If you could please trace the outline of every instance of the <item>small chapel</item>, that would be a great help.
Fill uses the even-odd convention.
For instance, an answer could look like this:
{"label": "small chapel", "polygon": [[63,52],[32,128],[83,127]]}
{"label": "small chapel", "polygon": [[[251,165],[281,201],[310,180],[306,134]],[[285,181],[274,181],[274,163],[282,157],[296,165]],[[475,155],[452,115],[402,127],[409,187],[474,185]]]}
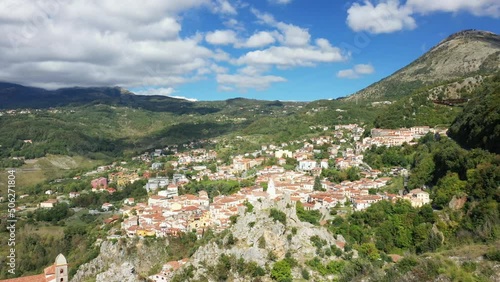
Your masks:
{"label": "small chapel", "polygon": [[41,274],[10,279],[0,280],[0,282],[69,282],[68,275],[68,265],[65,257],[60,253],[56,258],[54,264],[44,269],[44,273]]}

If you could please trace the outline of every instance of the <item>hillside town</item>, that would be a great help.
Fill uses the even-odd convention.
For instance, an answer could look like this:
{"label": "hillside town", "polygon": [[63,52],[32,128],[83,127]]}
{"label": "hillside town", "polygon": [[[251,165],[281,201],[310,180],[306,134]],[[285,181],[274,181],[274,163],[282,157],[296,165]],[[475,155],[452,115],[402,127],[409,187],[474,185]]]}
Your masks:
{"label": "hillside town", "polygon": [[[214,149],[197,148],[193,145],[171,146],[145,153],[132,159],[137,164],[145,165],[149,168],[140,172],[124,162],[99,167],[81,176],[75,176],[73,180],[88,181],[88,190],[71,192],[66,196],[57,196],[50,189],[44,193],[50,198],[40,203],[38,208],[49,209],[61,202],[77,198],[88,192],[112,194],[140,180],[146,180],[143,188],[147,193],[146,201],[138,201],[133,198],[127,198],[118,203],[102,203],[99,212],[112,212],[112,216],[104,220],[104,224],[112,224],[120,220],[121,236],[115,230],[109,234],[109,238],[158,237],[176,236],[188,232],[194,232],[199,239],[209,229],[215,232],[221,232],[230,226],[233,218],[250,206],[254,206],[264,200],[279,201],[286,198],[295,203],[300,202],[305,210],[316,210],[320,212],[322,222],[332,217],[330,213],[333,209],[365,210],[374,203],[384,200],[395,202],[400,199],[409,201],[414,208],[430,203],[429,193],[422,189],[416,189],[393,194],[383,190],[396,176],[400,177],[407,173],[406,168],[395,168],[389,173],[374,169],[363,162],[364,152],[372,147],[399,146],[405,143],[411,144],[429,132],[437,134],[443,133],[427,127],[404,128],[395,130],[383,129],[372,129],[368,138],[364,129],[356,124],[334,126],[332,133],[323,136],[277,144],[265,144],[258,150],[233,156],[224,164]],[[236,193],[213,195],[202,189],[193,194],[186,193],[186,187],[193,183],[227,181],[244,182],[250,178],[252,185],[238,187]],[[323,171],[331,169],[344,171],[355,167],[359,177],[355,180],[333,182],[321,176]],[[184,262],[168,262],[159,273],[150,277],[154,281],[163,281]],[[174,171],[170,177],[162,173],[167,165]],[[158,160],[165,160],[167,150],[170,154],[166,163]]]}

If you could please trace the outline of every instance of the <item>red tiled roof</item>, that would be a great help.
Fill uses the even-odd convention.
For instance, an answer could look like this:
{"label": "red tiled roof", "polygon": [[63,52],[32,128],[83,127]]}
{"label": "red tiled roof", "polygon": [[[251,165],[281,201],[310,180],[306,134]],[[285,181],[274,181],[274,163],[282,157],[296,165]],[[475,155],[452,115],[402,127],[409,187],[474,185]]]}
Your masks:
{"label": "red tiled roof", "polygon": [[45,276],[44,274],[40,274],[38,275],[28,276],[16,278],[8,279],[4,280],[0,280],[2,282],[46,282]]}
{"label": "red tiled roof", "polygon": [[44,274],[46,275],[55,274],[55,266],[53,265],[50,266],[44,269]]}

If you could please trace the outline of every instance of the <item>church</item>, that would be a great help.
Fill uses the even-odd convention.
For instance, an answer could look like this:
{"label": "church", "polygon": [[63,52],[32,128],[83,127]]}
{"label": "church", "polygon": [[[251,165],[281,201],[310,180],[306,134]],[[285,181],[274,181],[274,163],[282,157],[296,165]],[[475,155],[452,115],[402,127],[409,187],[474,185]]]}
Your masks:
{"label": "church", "polygon": [[56,258],[54,264],[44,269],[44,273],[36,275],[22,277],[2,280],[0,282],[69,282],[68,275],[68,265],[65,257],[61,253]]}

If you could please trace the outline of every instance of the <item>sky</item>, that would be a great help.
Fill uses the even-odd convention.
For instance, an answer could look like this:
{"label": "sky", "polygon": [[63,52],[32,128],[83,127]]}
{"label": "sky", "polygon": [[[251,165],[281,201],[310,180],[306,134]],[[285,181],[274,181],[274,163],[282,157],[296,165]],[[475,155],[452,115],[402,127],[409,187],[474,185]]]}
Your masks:
{"label": "sky", "polygon": [[377,0],[351,1],[325,0],[79,0],[0,0],[0,81],[51,89],[79,86],[119,86],[141,95],[163,95],[193,100],[221,100],[238,97],[268,100],[307,101],[344,97],[386,77],[413,61],[451,34],[466,29],[478,29],[500,33],[500,2],[496,0]]}

